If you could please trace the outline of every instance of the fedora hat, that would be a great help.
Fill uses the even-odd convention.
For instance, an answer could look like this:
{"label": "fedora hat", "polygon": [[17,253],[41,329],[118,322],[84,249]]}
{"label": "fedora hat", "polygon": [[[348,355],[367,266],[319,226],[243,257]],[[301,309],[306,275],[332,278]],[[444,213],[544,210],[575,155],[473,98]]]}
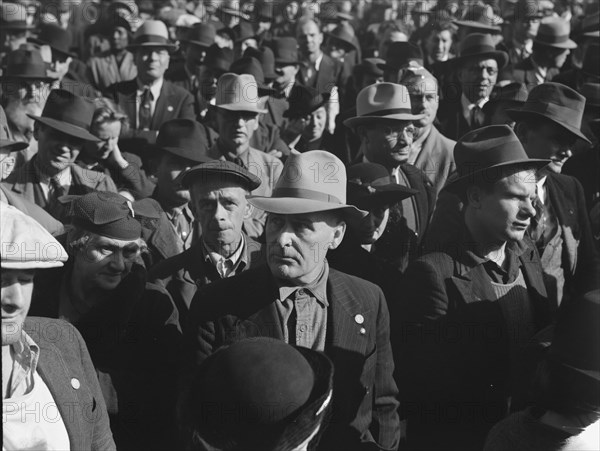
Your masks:
{"label": "fedora hat", "polygon": [[170,153],[176,156],[198,163],[203,163],[211,160],[207,155],[208,151],[208,141],[205,130],[198,122],[188,119],[174,119],[164,122],[161,126],[159,130],[155,145],[159,149]]}
{"label": "fedora hat", "polygon": [[398,84],[385,82],[371,85],[364,88],[359,92],[356,101],[356,106],[357,116],[345,120],[344,125],[351,128],[369,122],[376,122],[385,119],[403,121],[410,121],[422,119],[423,115],[418,115],[412,114],[411,108],[410,97],[406,87]]}
{"label": "fedora hat", "polygon": [[464,135],[456,144],[454,148],[454,157],[456,165],[457,177],[447,184],[444,189],[455,193],[463,191],[471,183],[475,182],[485,171],[502,168],[506,168],[517,165],[539,169],[549,164],[551,160],[543,159],[530,159],[511,127],[507,125],[491,125],[474,130]]}
{"label": "fedora hat", "polygon": [[519,107],[525,103],[528,97],[528,93],[526,85],[517,82],[513,82],[503,86],[496,85],[491,93],[490,100],[481,108],[485,114],[493,110],[493,108],[501,103],[507,103],[515,107]]}
{"label": "fedora hat", "polygon": [[376,76],[381,77],[383,76],[383,69],[381,69],[381,65],[385,64],[385,60],[378,58],[363,58],[359,64],[355,65],[353,71],[356,73],[367,74]]}
{"label": "fedora hat", "polygon": [[459,47],[458,56],[445,62],[444,64],[452,67],[456,67],[462,64],[468,59],[476,57],[479,58],[489,58],[497,60],[499,70],[503,68],[508,64],[509,58],[508,54],[506,52],[497,50],[490,35],[486,33],[471,33],[464,38]]}
{"label": "fedora hat", "polygon": [[134,50],[142,48],[155,47],[159,47],[174,50],[177,46],[170,42],[167,27],[162,21],[156,20],[147,20],[137,29],[134,35],[133,42],[128,47]]}
{"label": "fedora hat", "polygon": [[582,20],[580,32],[583,37],[600,38],[600,11],[596,11],[595,13],[586,15]]}
{"label": "fedora hat", "polygon": [[506,112],[510,118],[518,122],[533,117],[542,117],[546,118],[570,132],[577,137],[589,143],[590,141],[580,130],[586,101],[585,97],[571,88],[559,83],[548,82],[534,87],[530,92],[524,105],[518,109],[508,109]]}
{"label": "fedora hat", "polygon": [[42,24],[40,27],[40,31],[37,38],[29,38],[28,41],[41,45],[47,45],[51,47],[52,51],[68,57],[74,58],[77,56],[70,51],[72,41],[70,32],[55,24]]}
{"label": "fedora hat", "polygon": [[265,79],[262,67],[260,61],[253,57],[246,56],[234,61],[230,67],[230,72],[235,73],[239,75],[246,74],[252,75],[256,80],[258,87],[258,94],[260,97],[272,95],[277,92],[273,89],[268,87],[265,83]]}
{"label": "fedora hat", "polygon": [[215,41],[216,31],[215,27],[209,23],[196,23],[191,27],[186,36],[183,42],[201,47],[205,47],[207,48],[213,45]]}
{"label": "fedora hat", "polygon": [[241,21],[240,23],[233,27],[233,31],[235,35],[235,42],[240,43],[248,39],[256,39],[256,33],[253,27],[252,23],[245,21]]}
{"label": "fedora hat", "polygon": [[268,110],[260,108],[258,103],[260,98],[258,91],[258,85],[253,75],[245,74],[226,73],[220,76],[217,83],[216,102],[215,106],[222,109],[233,111],[241,111],[257,113],[266,113]]}
{"label": "fedora hat", "polygon": [[520,19],[540,19],[546,16],[540,4],[539,0],[518,0],[514,6],[511,18],[513,22]]}
{"label": "fedora hat", "polygon": [[384,70],[399,70],[411,66],[422,67],[424,62],[422,50],[419,46],[409,42],[392,42],[389,46],[385,58],[385,63],[377,65]]}
{"label": "fedora hat", "polygon": [[479,30],[481,30],[486,33],[501,33],[501,28],[500,26],[504,21],[494,13],[493,8],[489,5],[485,5],[476,3],[468,6],[465,10],[460,20],[454,20],[453,23],[458,26],[467,27]]}
{"label": "fedora hat", "polygon": [[56,79],[47,75],[47,64],[45,63],[39,50],[31,48],[27,49],[18,49],[11,52],[7,55],[6,67],[3,74],[0,78],[0,81],[21,80],[39,80],[50,83]]}
{"label": "fedora hat", "polygon": [[273,40],[270,45],[275,57],[275,65],[298,65],[302,64],[298,57],[298,43],[296,39],[292,37],[283,37],[278,39]]}
{"label": "fedora hat", "polygon": [[291,90],[288,100],[289,104],[289,108],[283,112],[283,117],[291,118],[304,117],[310,114],[326,104],[329,98],[312,87],[307,87],[300,85],[294,85]]}
{"label": "fedora hat", "polygon": [[229,71],[230,67],[233,62],[233,51],[228,48],[221,48],[216,44],[212,44],[207,50],[204,58],[201,64],[206,66],[221,73],[222,74]]}
{"label": "fedora hat", "polygon": [[248,47],[245,51],[243,56],[248,56],[252,57],[256,59],[261,63],[265,80],[270,81],[276,79],[278,75],[275,72],[275,58],[273,52],[270,48],[265,46],[261,46],[261,47],[257,49],[253,47]]}
{"label": "fedora hat", "polygon": [[310,436],[321,423],[328,418],[331,405],[334,368],[332,363],[324,353],[298,346],[293,346],[283,341],[265,337],[243,339],[220,349],[204,361],[195,372],[184,406],[184,411],[192,429],[206,445],[203,449],[290,450],[295,449]]}
{"label": "fedora hat", "polygon": [[[298,154],[292,154],[288,156],[281,175],[274,189],[271,197],[257,196],[249,196],[248,201],[255,207],[271,213],[284,214],[299,214],[326,211],[338,210],[348,215],[348,219],[360,219],[368,213],[346,203],[346,170],[342,161],[334,155],[321,149]],[[322,169],[320,176],[315,177],[314,167]]]}
{"label": "fedora hat", "polygon": [[78,96],[66,90],[59,89],[55,89],[50,92],[41,116],[27,115],[32,119],[56,130],[60,132],[81,140],[97,142],[101,140],[89,132],[95,109],[94,100]]}
{"label": "fedora hat", "polygon": [[242,166],[226,160],[214,160],[192,167],[181,174],[180,184],[184,187],[189,188],[192,183],[197,182],[203,183],[209,178],[222,178],[223,182],[233,180],[249,192],[255,191],[261,184],[261,179]]}
{"label": "fedora hat", "polygon": [[347,51],[357,50],[355,42],[355,36],[354,31],[350,25],[346,24],[340,24],[333,30],[329,33],[325,33],[325,37],[326,35],[329,40],[339,43],[341,43],[346,50]]}
{"label": "fedora hat", "polygon": [[15,31],[22,30],[22,31],[34,29],[34,25],[29,21],[27,19],[27,10],[25,5],[18,3],[2,3],[0,6],[0,27],[4,30]]}
{"label": "fedora hat", "polygon": [[570,32],[570,25],[568,21],[558,17],[549,17],[542,20],[537,33],[533,41],[534,43],[554,48],[565,49],[573,49],[577,47],[577,44],[569,38]]}
{"label": "fedora hat", "polygon": [[580,92],[586,99],[586,109],[590,107],[594,107],[596,108],[600,107],[600,83],[586,83],[582,85]]}
{"label": "fedora hat", "polygon": [[412,189],[398,184],[393,181],[387,169],[383,166],[379,164],[366,162],[353,165],[348,168],[347,173],[348,180],[347,185],[347,193],[348,203],[365,210],[377,204],[392,205],[418,193],[418,190]]}

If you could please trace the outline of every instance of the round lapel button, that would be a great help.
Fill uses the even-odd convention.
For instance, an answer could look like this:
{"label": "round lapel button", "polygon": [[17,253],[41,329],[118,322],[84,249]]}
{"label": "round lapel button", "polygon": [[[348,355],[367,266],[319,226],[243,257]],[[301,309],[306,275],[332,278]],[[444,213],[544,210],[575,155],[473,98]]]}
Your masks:
{"label": "round lapel button", "polygon": [[71,380],[71,384],[72,386],[75,390],[79,389],[81,385],[79,380],[76,378],[72,378]]}
{"label": "round lapel button", "polygon": [[359,314],[356,314],[354,318],[356,323],[358,324],[362,324],[364,323],[364,319],[363,315]]}

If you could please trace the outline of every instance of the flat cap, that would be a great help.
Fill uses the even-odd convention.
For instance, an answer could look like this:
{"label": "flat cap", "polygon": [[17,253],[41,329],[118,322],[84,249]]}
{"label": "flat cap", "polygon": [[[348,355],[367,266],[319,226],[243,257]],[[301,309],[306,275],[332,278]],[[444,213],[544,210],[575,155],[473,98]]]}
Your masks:
{"label": "flat cap", "polygon": [[198,165],[191,168],[184,172],[180,177],[182,186],[188,188],[193,183],[199,180],[205,181],[208,177],[215,178],[221,177],[224,181],[233,179],[237,182],[249,192],[253,191],[261,185],[261,180],[255,175],[243,167],[232,162],[220,160],[216,160]]}

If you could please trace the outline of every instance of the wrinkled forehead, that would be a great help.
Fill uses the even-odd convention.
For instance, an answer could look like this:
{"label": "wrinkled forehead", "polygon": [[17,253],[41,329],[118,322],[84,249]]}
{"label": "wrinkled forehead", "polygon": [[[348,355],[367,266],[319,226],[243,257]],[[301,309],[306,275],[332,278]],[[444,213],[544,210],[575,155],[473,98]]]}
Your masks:
{"label": "wrinkled forehead", "polygon": [[410,95],[416,95],[430,93],[437,93],[438,89],[438,85],[437,80],[432,76],[428,76],[424,75],[422,76],[418,76],[410,77],[402,82],[408,89]]}

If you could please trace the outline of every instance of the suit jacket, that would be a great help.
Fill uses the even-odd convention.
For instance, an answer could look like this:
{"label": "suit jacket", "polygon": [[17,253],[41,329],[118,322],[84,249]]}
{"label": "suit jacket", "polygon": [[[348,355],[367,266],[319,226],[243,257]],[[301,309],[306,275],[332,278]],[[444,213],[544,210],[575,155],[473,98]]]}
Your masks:
{"label": "suit jacket", "polygon": [[[329,303],[325,352],[333,361],[335,370],[333,386],[333,417],[322,439],[320,448],[330,450],[360,450],[375,449],[392,450],[397,448],[400,434],[396,400],[397,388],[392,378],[393,364],[389,333],[389,315],[383,292],[373,284],[330,268],[327,284],[327,295]],[[198,291],[192,302],[190,313],[190,338],[195,354],[192,360],[199,364],[219,347],[249,337],[264,336],[283,340],[283,329],[275,304],[278,292],[268,266],[264,266],[244,272],[235,278],[213,283]],[[360,325],[356,319],[358,313],[365,319]]]}
{"label": "suit jacket", "polygon": [[438,111],[437,117],[439,121],[439,131],[441,131],[445,137],[455,141],[459,139],[468,132],[474,129],[467,121],[463,115],[463,112],[460,92],[457,96],[453,96],[441,101]]}
{"label": "suit jacket", "polygon": [[330,93],[334,86],[342,87],[341,72],[342,74],[342,65],[339,61],[335,60],[324,53],[315,78],[313,78],[312,83],[308,83],[312,80],[307,79],[305,71],[301,65],[296,77],[296,79],[301,85],[308,86],[316,89],[321,93],[325,92]]}
{"label": "suit jacket", "polygon": [[[535,75],[536,72],[530,55],[529,57],[514,66],[506,68],[505,71],[510,72],[509,79],[514,82],[525,84],[528,90],[529,91],[539,84]],[[544,82],[552,81],[553,78],[559,73],[559,69],[555,68],[550,68],[547,72]]]}
{"label": "suit jacket", "polygon": [[[112,435],[106,405],[99,384],[97,376],[85,343],[79,332],[66,321],[34,317],[28,317],[24,324],[24,329],[40,348],[37,370],[53,397],[67,430],[71,449],[76,450],[117,450]],[[80,384],[76,390],[73,384],[76,379]],[[51,329],[53,334],[47,334]]]}
{"label": "suit jacket", "polygon": [[447,138],[438,131],[436,127],[432,124],[430,134],[424,142],[421,150],[414,164],[426,174],[435,188],[436,196],[444,186],[449,175],[456,170],[455,166],[453,153],[456,142]]}

